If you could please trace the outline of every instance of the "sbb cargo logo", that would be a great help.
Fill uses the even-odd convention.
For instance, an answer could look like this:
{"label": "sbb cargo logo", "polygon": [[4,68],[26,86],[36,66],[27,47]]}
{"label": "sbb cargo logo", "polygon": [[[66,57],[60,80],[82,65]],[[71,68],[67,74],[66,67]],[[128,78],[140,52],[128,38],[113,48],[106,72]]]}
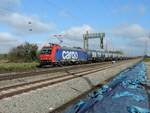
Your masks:
{"label": "sbb cargo logo", "polygon": [[78,53],[73,51],[63,51],[62,54],[62,58],[65,59],[76,59],[74,60],[78,59]]}

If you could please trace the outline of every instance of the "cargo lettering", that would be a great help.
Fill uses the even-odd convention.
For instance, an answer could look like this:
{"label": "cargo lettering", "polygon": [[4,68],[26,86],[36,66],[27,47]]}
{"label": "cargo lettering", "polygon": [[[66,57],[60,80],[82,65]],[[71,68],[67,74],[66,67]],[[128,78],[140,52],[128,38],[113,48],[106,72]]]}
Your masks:
{"label": "cargo lettering", "polygon": [[74,60],[78,59],[78,53],[73,51],[63,51],[62,54],[62,58],[65,59],[76,59]]}

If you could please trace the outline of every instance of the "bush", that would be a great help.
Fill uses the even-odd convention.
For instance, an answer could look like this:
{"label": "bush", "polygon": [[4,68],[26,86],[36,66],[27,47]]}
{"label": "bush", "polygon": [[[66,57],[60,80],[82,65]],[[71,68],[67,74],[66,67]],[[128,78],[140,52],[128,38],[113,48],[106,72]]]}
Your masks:
{"label": "bush", "polygon": [[9,61],[14,62],[29,62],[37,60],[37,55],[36,54],[38,47],[36,44],[31,44],[27,42],[25,43],[20,45],[14,48],[12,48],[8,54],[8,57]]}

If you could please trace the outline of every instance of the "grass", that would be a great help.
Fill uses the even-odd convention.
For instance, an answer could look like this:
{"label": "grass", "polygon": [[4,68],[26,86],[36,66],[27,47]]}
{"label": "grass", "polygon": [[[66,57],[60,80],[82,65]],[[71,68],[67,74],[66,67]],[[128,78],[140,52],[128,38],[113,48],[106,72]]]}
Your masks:
{"label": "grass", "polygon": [[1,62],[0,60],[0,73],[11,72],[19,72],[33,70],[37,68],[38,63],[35,62],[31,63],[13,63]]}
{"label": "grass", "polygon": [[144,58],[144,62],[150,62],[150,58]]}

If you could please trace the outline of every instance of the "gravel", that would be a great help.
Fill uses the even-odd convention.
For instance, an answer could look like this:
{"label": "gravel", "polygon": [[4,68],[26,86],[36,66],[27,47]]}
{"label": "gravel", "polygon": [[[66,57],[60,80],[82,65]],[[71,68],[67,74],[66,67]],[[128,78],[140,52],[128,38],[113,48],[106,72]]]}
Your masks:
{"label": "gravel", "polygon": [[[69,69],[60,72],[60,71],[55,72],[46,74],[42,74],[37,76],[35,75],[36,76],[31,76],[20,78],[15,79],[11,80],[0,81],[0,88],[6,87],[14,85],[23,84],[21,83],[26,83],[39,80],[46,79],[58,76],[67,74],[73,72],[78,72],[82,71],[87,70],[87,68],[82,68],[78,69],[74,69],[68,70]],[[88,69],[94,68],[95,67],[88,67]],[[97,67],[100,67],[102,65],[97,65]]]}
{"label": "gravel", "polygon": [[134,60],[129,62],[128,62],[120,66],[114,67],[113,68],[91,74],[88,75],[84,77],[78,78],[61,83],[50,86],[25,93],[11,97],[0,100],[0,113],[47,113],[52,110],[58,107],[88,90],[94,85],[96,85],[100,83],[102,83],[109,78],[115,75],[120,71],[128,67],[133,65],[138,60]]}
{"label": "gravel", "polygon": [[[150,62],[145,62],[147,69],[147,75],[149,82],[150,80]],[[147,89],[149,96],[149,101],[150,99],[150,89]]]}
{"label": "gravel", "polygon": [[23,78],[19,78],[11,80],[0,81],[0,88],[1,88],[5,87],[19,84],[26,83],[33,81],[35,81],[43,79],[51,78],[57,76],[61,74],[65,74],[65,72],[56,72],[54,73],[44,74],[36,76],[25,77]]}
{"label": "gravel", "polygon": [[150,79],[150,62],[145,62],[145,63],[147,67],[147,74],[149,81]]}

